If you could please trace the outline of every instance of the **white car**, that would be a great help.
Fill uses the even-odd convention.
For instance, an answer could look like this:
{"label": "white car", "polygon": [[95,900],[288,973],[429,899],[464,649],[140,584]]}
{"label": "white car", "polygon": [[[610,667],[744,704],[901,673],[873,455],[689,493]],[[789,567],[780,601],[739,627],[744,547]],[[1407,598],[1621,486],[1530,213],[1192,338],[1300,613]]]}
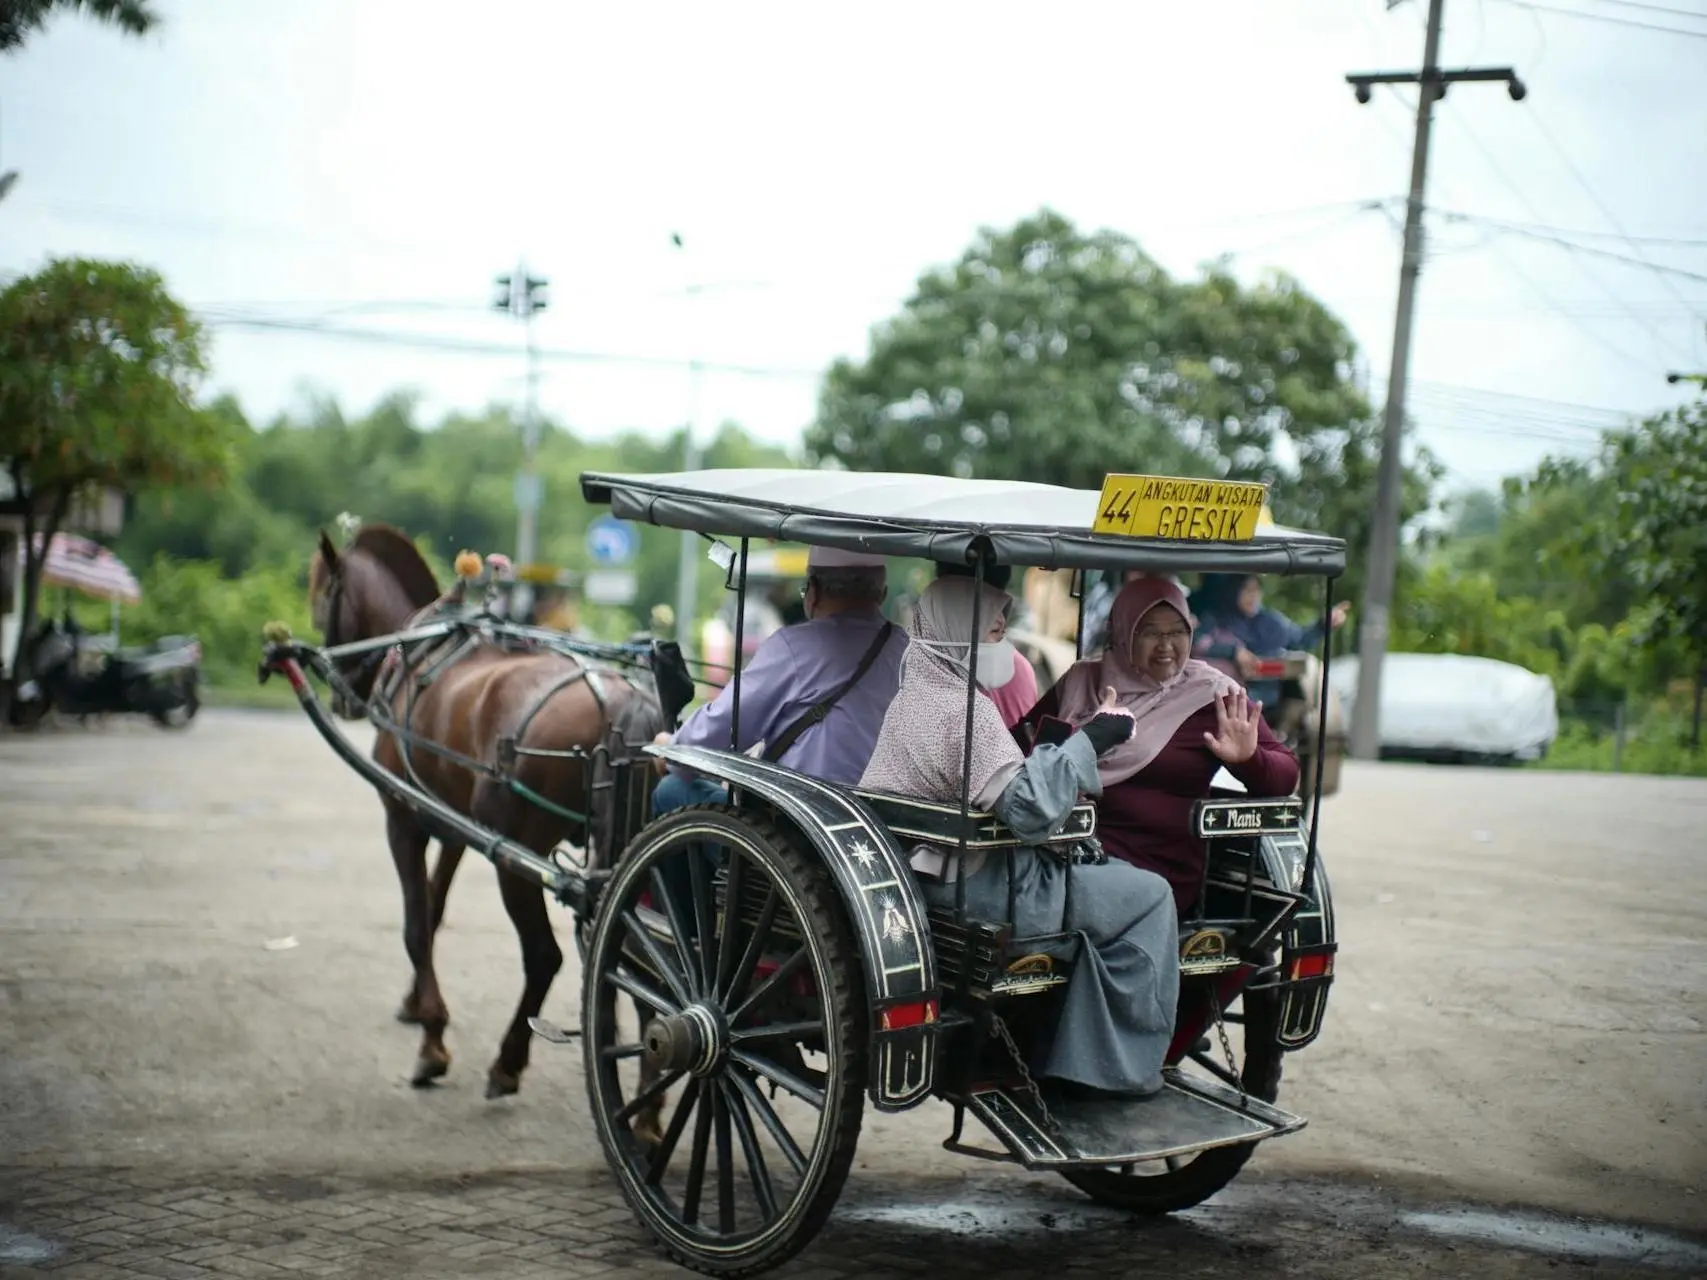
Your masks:
{"label": "white car", "polygon": [[[1542,759],[1558,733],[1556,694],[1551,678],[1516,665],[1488,658],[1451,654],[1390,653],[1383,662],[1380,717],[1381,757],[1455,763],[1532,761]],[[1333,661],[1328,682],[1340,695],[1349,720],[1357,696],[1358,659],[1354,656]]]}

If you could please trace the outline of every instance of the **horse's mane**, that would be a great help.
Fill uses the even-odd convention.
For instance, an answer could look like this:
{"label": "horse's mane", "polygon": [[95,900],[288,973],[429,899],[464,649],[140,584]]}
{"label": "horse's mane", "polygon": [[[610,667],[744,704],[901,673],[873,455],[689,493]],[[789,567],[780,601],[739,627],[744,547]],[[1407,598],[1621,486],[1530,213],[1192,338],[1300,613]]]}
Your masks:
{"label": "horse's mane", "polygon": [[[432,571],[410,539],[394,526],[376,523],[362,526],[343,553],[363,552],[383,566],[397,581],[416,608],[424,607],[440,597],[441,589]],[[317,550],[312,560],[310,574],[311,590],[317,589],[326,572],[323,556]]]}

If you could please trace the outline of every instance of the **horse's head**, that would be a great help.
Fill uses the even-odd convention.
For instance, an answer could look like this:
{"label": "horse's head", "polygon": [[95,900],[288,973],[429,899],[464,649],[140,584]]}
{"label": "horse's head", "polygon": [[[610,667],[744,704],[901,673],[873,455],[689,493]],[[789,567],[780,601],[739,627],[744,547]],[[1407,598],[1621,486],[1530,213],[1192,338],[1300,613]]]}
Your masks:
{"label": "horse's head", "polygon": [[[440,597],[439,587],[434,575],[410,540],[390,525],[362,525],[341,551],[321,529],[317,549],[310,561],[309,594],[312,616],[326,646],[333,647],[381,637],[404,629],[414,615]],[[346,682],[363,702],[369,697],[386,651],[382,647],[368,654],[344,658],[335,664]],[[348,719],[361,718],[361,709],[335,693],[333,700],[334,713]]]}

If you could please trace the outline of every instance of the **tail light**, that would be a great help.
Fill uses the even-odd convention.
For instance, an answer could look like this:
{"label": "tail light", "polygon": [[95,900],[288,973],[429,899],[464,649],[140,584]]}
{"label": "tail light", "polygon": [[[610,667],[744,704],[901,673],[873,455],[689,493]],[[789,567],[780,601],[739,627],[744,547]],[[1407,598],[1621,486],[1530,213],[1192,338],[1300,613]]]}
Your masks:
{"label": "tail light", "polygon": [[880,1030],[891,1031],[935,1023],[937,1019],[937,1003],[934,999],[895,1005],[880,1011]]}
{"label": "tail light", "polygon": [[1319,978],[1330,977],[1333,972],[1333,955],[1329,952],[1317,952],[1294,957],[1291,961],[1289,971],[1290,981],[1300,981]]}

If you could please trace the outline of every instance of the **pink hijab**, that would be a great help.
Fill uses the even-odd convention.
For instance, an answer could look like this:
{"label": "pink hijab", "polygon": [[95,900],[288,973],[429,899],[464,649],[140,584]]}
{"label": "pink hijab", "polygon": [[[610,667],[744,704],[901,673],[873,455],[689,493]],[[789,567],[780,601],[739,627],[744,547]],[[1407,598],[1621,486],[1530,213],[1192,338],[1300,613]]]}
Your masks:
{"label": "pink hijab", "polygon": [[1126,780],[1150,764],[1189,717],[1224,693],[1242,690],[1238,682],[1201,660],[1189,659],[1173,677],[1162,683],[1135,669],[1130,658],[1134,635],[1148,614],[1161,605],[1170,605],[1190,629],[1196,627],[1182,590],[1168,579],[1149,577],[1135,580],[1122,588],[1111,608],[1107,648],[1100,659],[1086,659],[1074,664],[1059,683],[1059,715],[1076,726],[1094,717],[1106,686],[1115,688],[1119,705],[1133,714],[1137,725],[1131,739],[1100,756],[1097,770],[1105,788]]}

